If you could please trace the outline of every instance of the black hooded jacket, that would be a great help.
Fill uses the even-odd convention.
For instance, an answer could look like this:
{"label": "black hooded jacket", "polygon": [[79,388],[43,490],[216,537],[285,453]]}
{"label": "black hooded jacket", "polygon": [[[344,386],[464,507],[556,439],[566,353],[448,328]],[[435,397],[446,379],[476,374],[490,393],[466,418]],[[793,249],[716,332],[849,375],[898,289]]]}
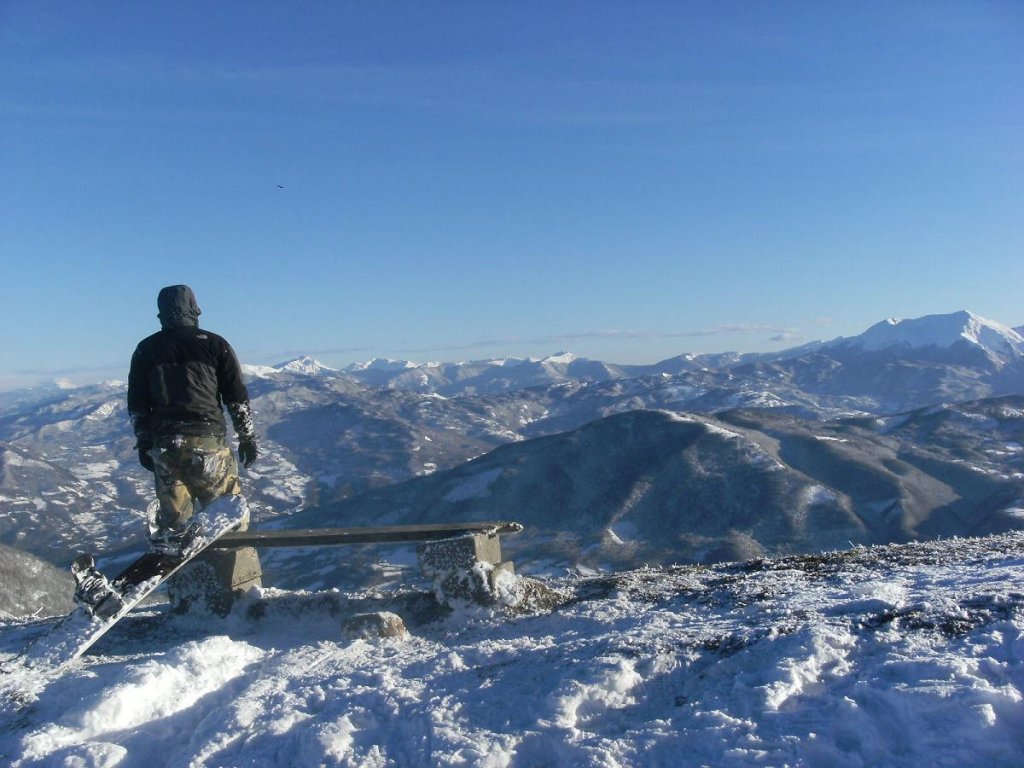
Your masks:
{"label": "black hooded jacket", "polygon": [[193,293],[188,286],[171,286],[160,291],[158,299],[162,329],[139,343],[132,358],[128,382],[128,407],[139,442],[150,442],[160,437],[174,434],[224,436],[227,428],[222,406],[227,406],[239,438],[252,437],[253,430],[248,407],[248,394],[235,353],[223,337],[198,327],[199,310]]}

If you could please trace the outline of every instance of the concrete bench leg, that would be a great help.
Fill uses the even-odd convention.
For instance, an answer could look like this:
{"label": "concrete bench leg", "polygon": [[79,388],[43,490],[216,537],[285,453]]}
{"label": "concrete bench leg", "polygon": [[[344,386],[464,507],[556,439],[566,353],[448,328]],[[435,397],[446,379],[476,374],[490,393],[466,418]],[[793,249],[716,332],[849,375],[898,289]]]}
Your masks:
{"label": "concrete bench leg", "polygon": [[251,547],[242,547],[236,549],[206,550],[168,580],[168,594],[175,611],[181,612],[202,607],[214,613],[225,615],[229,612],[234,600],[250,588],[260,587],[262,574],[259,559],[255,549]]}
{"label": "concrete bench leg", "polygon": [[471,534],[464,536],[419,544],[416,549],[421,570],[425,577],[432,580],[445,598],[459,598],[469,600],[485,605],[496,603],[495,580],[500,573],[514,573],[513,563],[502,560],[499,535]]}

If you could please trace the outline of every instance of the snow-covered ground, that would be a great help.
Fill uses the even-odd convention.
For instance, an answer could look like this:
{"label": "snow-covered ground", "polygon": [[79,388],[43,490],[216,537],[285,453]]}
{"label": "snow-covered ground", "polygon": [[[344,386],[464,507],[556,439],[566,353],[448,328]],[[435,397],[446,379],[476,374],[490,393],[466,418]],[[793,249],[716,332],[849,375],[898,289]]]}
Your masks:
{"label": "snow-covered ground", "polygon": [[[555,609],[457,607],[451,615],[427,621],[417,593],[286,593],[268,589],[240,604],[225,620],[200,615],[170,616],[158,605],[127,618],[58,679],[30,681],[21,670],[5,675],[0,706],[0,759],[14,766],[635,766],[1012,766],[1024,762],[1024,533],[717,566],[641,570],[550,582],[567,600]],[[410,631],[402,638],[359,638],[341,631],[345,616],[370,609],[401,613]],[[11,621],[0,625],[0,659],[8,660],[48,623]]]}

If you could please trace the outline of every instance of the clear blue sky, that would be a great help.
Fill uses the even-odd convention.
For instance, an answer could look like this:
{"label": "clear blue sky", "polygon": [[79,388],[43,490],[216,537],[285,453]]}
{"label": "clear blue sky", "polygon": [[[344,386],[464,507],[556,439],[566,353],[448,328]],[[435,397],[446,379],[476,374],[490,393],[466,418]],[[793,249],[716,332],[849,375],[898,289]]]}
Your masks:
{"label": "clear blue sky", "polygon": [[275,363],[306,352],[334,366],[378,356],[426,361],[573,353],[620,363],[654,362],[683,352],[779,349],[812,339],[857,334],[880,319],[969,310],[1013,326],[1024,322],[1024,2],[1004,2],[99,2],[0,1],[0,325],[0,388],[68,375],[78,383],[124,375],[136,341],[157,329],[155,297],[161,285],[188,282],[197,292],[205,326],[228,337],[245,363]]}

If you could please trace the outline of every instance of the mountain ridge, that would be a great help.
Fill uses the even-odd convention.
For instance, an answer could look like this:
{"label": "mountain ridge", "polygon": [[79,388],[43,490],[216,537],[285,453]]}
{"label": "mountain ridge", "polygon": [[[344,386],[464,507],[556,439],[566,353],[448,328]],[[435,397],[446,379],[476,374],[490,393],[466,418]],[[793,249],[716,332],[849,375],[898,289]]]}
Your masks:
{"label": "mountain ridge", "polygon": [[[985,481],[984,474],[1022,472],[1020,447],[999,428],[1009,417],[987,415],[982,406],[971,406],[973,415],[947,419],[957,444],[943,443],[942,430],[884,436],[870,425],[920,419],[905,415],[957,403],[997,403],[1024,393],[1024,366],[1016,356],[993,355],[965,339],[948,347],[891,345],[877,350],[807,345],[791,357],[679,355],[663,370],[616,368],[566,354],[541,359],[452,364],[452,368],[410,369],[389,364],[371,366],[404,376],[432,375],[437,378],[411,386],[370,386],[343,371],[325,370],[300,357],[296,370],[277,368],[247,379],[260,438],[261,458],[243,479],[258,525],[270,525],[303,509],[337,509],[349,500],[415,479],[442,475],[505,447],[559,434],[599,434],[601,421],[634,411],[663,412],[738,432],[761,444],[787,446],[777,457],[797,490],[813,481],[836,496],[832,511],[878,536],[873,504],[892,505],[889,534],[897,538],[951,533],[956,515],[975,515],[993,529],[1007,522],[1003,511],[1015,508],[1013,484]],[[49,390],[1,407],[0,541],[62,565],[81,546],[110,553],[138,546],[143,534],[142,520],[152,497],[152,477],[138,466],[122,381],[68,390]],[[744,541],[759,543],[751,527],[733,526],[686,545],[685,556],[699,559]],[[842,466],[889,495],[870,498],[810,469]],[[636,456],[621,468],[606,456],[605,476],[628,475],[641,488]],[[586,534],[598,552],[606,539],[630,540],[611,524]],[[604,477],[584,481],[572,471],[561,477],[573,505],[586,502],[571,489],[585,482],[600,486]],[[716,481],[742,470],[736,457],[706,473]],[[695,450],[724,458],[730,454],[709,434]],[[939,475],[940,470],[957,481],[947,484],[974,505],[957,507]],[[812,432],[832,429],[860,459]],[[648,423],[652,441],[664,430],[656,420]],[[520,499],[544,499],[544,484]],[[608,484],[608,500],[630,496]],[[903,446],[897,455],[883,443],[894,439]],[[780,522],[790,512],[773,500]],[[747,424],[736,421],[738,413],[755,414]],[[928,456],[927,445],[939,442],[938,455]],[[551,450],[547,460],[556,465],[562,454]],[[629,514],[640,514],[657,493]],[[591,440],[596,462],[602,450]],[[988,502],[977,495],[987,487]]]}
{"label": "mountain ridge", "polygon": [[857,336],[815,341],[773,353],[686,353],[648,365],[622,365],[584,358],[563,352],[543,358],[466,361],[455,363],[420,363],[389,360],[384,364],[357,364],[342,370],[368,386],[403,388],[418,391],[433,391],[446,396],[465,394],[491,394],[534,386],[570,381],[598,382],[665,374],[673,375],[798,360],[812,354],[850,356],[890,352],[896,349],[918,355],[922,360],[935,363],[974,364],[973,356],[982,355],[994,366],[1016,365],[1024,372],[1024,336],[1019,331],[966,310],[932,315],[907,320],[892,318],[876,323]]}

